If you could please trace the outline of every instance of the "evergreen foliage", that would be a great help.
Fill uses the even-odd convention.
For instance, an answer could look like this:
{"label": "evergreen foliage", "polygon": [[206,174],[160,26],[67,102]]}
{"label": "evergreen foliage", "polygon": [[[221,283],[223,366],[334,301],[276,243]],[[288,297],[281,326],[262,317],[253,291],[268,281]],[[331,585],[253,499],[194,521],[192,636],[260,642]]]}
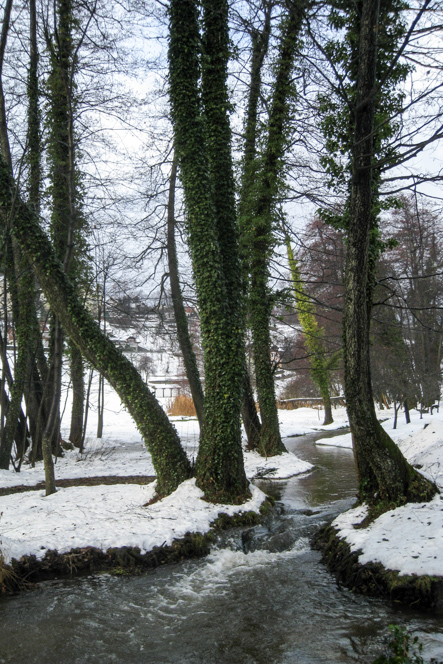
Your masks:
{"label": "evergreen foliage", "polygon": [[0,159],[0,212],[2,221],[12,215],[14,220],[13,233],[32,266],[51,307],[72,340],[80,349],[83,355],[96,369],[100,371],[114,388],[133,417],[151,455],[158,479],[157,484],[157,493],[164,496],[176,489],[179,484],[191,475],[190,464],[181,445],[176,431],[132,364],[103,333],[81,303],[74,287],[67,277],[55,254],[50,242],[40,226],[34,212],[22,202],[18,195],[9,170],[3,159]]}

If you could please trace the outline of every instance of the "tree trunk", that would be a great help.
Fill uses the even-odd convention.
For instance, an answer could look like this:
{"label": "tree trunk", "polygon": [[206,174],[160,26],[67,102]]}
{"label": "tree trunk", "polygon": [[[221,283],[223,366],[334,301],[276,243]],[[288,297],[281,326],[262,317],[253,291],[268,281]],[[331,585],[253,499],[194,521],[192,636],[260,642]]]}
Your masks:
{"label": "tree trunk", "polygon": [[185,310],[179,281],[178,266],[175,241],[175,224],[174,213],[175,191],[177,171],[177,161],[174,155],[170,179],[168,206],[167,229],[167,242],[169,275],[172,299],[178,339],[184,362],[185,370],[201,431],[203,430],[203,408],[204,396],[196,359],[189,334],[188,322]]}
{"label": "tree trunk", "polygon": [[[199,305],[204,355],[205,376],[204,429],[196,464],[197,482],[208,498],[223,502],[243,502],[249,493],[243,462],[240,422],[240,405],[242,390],[243,342],[244,326],[231,154],[226,82],[228,53],[227,4],[222,0],[208,0],[203,3],[205,32],[202,60],[199,51],[200,40],[198,8],[194,0],[172,0],[170,4],[170,36],[169,55],[170,91],[176,150],[179,158],[188,216],[188,234]],[[203,116],[199,86],[201,73],[204,104]]]}
{"label": "tree trunk", "polygon": [[56,258],[50,243],[31,209],[22,202],[16,193],[15,187],[6,164],[0,158],[0,210],[3,214],[12,215],[14,221],[13,232],[34,269],[38,280],[52,309],[59,317],[63,327],[88,361],[103,374],[119,395],[133,417],[151,454],[158,478],[157,490],[160,495],[169,493],[177,488],[178,484],[189,477],[191,472],[190,464],[180,443],[177,433],[159,404],[151,393],[134,367],[104,334],[80,302],[73,287]]}
{"label": "tree trunk", "polygon": [[266,456],[280,454],[285,451],[280,435],[271,355],[270,322],[272,306],[268,284],[269,272],[269,260],[274,241],[272,227],[273,223],[274,207],[278,196],[281,165],[286,143],[286,126],[288,115],[288,102],[293,92],[291,85],[291,75],[296,46],[304,14],[302,4],[298,6],[292,6],[282,30],[280,49],[275,84],[269,118],[268,134],[257,185],[254,189],[253,204],[246,207],[247,218],[243,223],[250,240],[250,267],[251,277],[249,307],[257,392],[262,424],[261,433],[260,452]]}
{"label": "tree trunk", "polygon": [[69,440],[76,448],[81,448],[83,428],[84,408],[84,374],[83,359],[80,350],[69,340],[70,356],[70,366],[73,397],[73,401],[71,415],[71,422]]}
{"label": "tree trunk", "polygon": [[104,378],[100,373],[98,377],[99,383],[98,400],[97,415],[98,413],[97,430],[97,437],[98,439],[102,438],[103,434],[104,414]]}
{"label": "tree trunk", "polygon": [[0,469],[8,469],[10,456],[20,417],[22,400],[26,385],[30,381],[32,366],[30,360],[30,350],[29,345],[32,338],[32,308],[29,296],[29,290],[33,295],[34,278],[28,267],[24,265],[24,261],[20,260],[21,252],[18,247],[14,247],[14,253],[18,263],[15,267],[15,274],[20,275],[17,287],[17,296],[20,300],[16,309],[15,327],[17,336],[17,356],[14,368],[14,379],[11,389],[11,395],[5,428],[2,433],[0,448]]}
{"label": "tree trunk", "polygon": [[353,441],[359,479],[359,498],[371,502],[378,500],[388,501],[396,504],[405,500],[417,501],[430,499],[436,492],[436,486],[418,474],[406,461],[397,446],[379,424],[376,416],[371,385],[369,355],[368,257],[370,232],[372,223],[373,152],[375,93],[376,85],[377,39],[379,0],[363,0],[361,6],[361,25],[359,37],[358,83],[354,113],[355,123],[350,194],[350,202],[345,284],[345,298],[343,328],[344,333],[345,385],[346,400]]}
{"label": "tree trunk", "polygon": [[242,403],[242,417],[247,437],[247,449],[260,451],[261,431],[261,423],[258,416],[247,366],[245,360],[244,373],[244,381]]}
{"label": "tree trunk", "polygon": [[314,312],[314,306],[306,294],[297,262],[294,257],[289,237],[286,234],[286,247],[298,317],[309,350],[311,354],[310,365],[310,373],[313,381],[319,388],[323,402],[325,413],[323,425],[333,424],[330,390],[329,371],[334,366],[333,357],[329,367],[326,361],[326,349],[323,342],[324,334],[324,329],[318,325]]}
{"label": "tree trunk", "polygon": [[[253,200],[256,174],[256,144],[258,128],[258,104],[261,92],[261,75],[264,62],[268,49],[271,26],[272,3],[263,4],[264,15],[263,32],[253,31],[252,39],[251,75],[245,124],[244,141],[244,151],[242,167],[242,177],[239,207],[240,237],[240,253],[242,269],[243,287],[247,298],[249,289],[250,255],[248,220],[248,214]],[[249,373],[245,356],[244,367],[244,384],[242,402],[242,417],[248,441],[248,449],[260,449],[261,424],[255,405]]]}
{"label": "tree trunk", "polygon": [[406,423],[409,424],[410,422],[410,415],[408,401],[409,400],[405,399],[404,404],[404,408]]}
{"label": "tree trunk", "polygon": [[329,396],[329,395],[325,398],[323,398],[324,412],[324,418],[323,425],[328,425],[333,423],[332,408],[331,400]]}

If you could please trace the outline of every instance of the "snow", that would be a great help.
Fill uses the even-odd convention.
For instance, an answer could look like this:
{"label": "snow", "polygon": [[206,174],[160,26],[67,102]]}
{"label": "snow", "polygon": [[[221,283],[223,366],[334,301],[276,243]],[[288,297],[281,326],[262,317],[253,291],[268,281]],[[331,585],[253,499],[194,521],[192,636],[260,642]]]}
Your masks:
{"label": "snow", "polygon": [[293,410],[279,410],[279,415],[280,429],[282,437],[300,435],[306,434],[315,431],[322,431],[326,432],[335,430],[349,425],[346,409],[342,407],[333,408],[333,414],[334,422],[329,425],[323,426],[324,411],[322,409],[308,408],[300,408]]}
{"label": "snow", "polygon": [[[397,428],[393,429],[394,417],[392,408],[388,410],[377,410],[378,417],[383,427],[394,441],[401,446],[401,442],[406,438],[420,430],[433,419],[439,419],[443,420],[443,410],[440,414],[434,413],[432,416],[428,413],[424,413],[421,420],[419,411],[415,410],[410,410],[410,424],[406,424],[405,417],[401,411],[398,415]],[[336,436],[332,438],[321,438],[316,441],[316,445],[324,445],[337,447],[352,448],[352,440],[350,432],[340,436]]]}
{"label": "snow", "polygon": [[[355,528],[366,516],[367,508],[362,506],[349,510],[334,520],[332,525],[336,528],[340,537],[346,540],[354,552],[361,550],[358,561],[362,564],[373,562],[381,563],[385,568],[398,571],[402,575],[427,575],[443,577],[443,495],[439,494],[429,503],[411,503],[385,513],[365,528]],[[431,417],[415,418],[410,424],[400,427],[394,439],[409,462],[416,467],[420,465],[420,472],[436,482],[443,491],[443,413],[435,414]]]}
{"label": "snow", "polygon": [[[236,506],[210,504],[203,500],[201,490],[196,487],[193,479],[180,485],[173,494],[150,506],[146,505],[154,495],[155,485],[121,484],[59,488],[55,494],[47,497],[39,490],[0,497],[0,550],[6,562],[24,555],[34,555],[41,559],[48,550],[54,549],[61,553],[80,547],[93,546],[105,551],[109,548],[125,546],[138,547],[144,552],[184,536],[186,532],[208,532],[211,523],[220,512],[231,514],[243,511],[258,510],[266,495],[251,485],[252,499],[242,505]],[[122,406],[116,394],[107,385],[105,393],[104,435],[102,439],[94,438],[95,418],[91,412],[84,455],[76,451],[65,451],[63,458],[58,459],[55,467],[56,479],[74,479],[108,476],[155,476],[152,460],[130,416]],[[275,479],[281,479],[309,471],[313,466],[290,453],[266,459],[253,452],[245,452],[245,465],[248,478],[260,475]],[[41,461],[33,468],[25,464],[20,473],[0,470],[0,487],[33,486],[44,480],[44,469]],[[196,418],[184,417],[171,417],[189,457],[195,460],[198,450],[199,427]],[[70,413],[69,401],[65,412]]]}
{"label": "snow", "polygon": [[202,500],[203,492],[195,486],[195,480],[191,479],[181,484],[176,491],[162,500],[149,506],[147,502],[154,496],[155,485],[141,486],[137,485],[85,486],[60,489],[53,495],[45,497],[43,490],[21,494],[17,501],[17,494],[1,498],[1,548],[5,562],[26,555],[34,555],[39,559],[43,558],[47,550],[56,550],[61,554],[74,548],[91,546],[105,551],[109,548],[126,546],[139,547],[142,553],[152,550],[153,546],[169,545],[189,532],[208,532],[212,521],[222,512],[232,515],[242,511],[258,511],[265,497],[261,490],[251,485],[252,499],[241,505],[217,505]]}
{"label": "snow", "polygon": [[[39,490],[0,497],[0,550],[6,562],[31,553],[41,559],[48,550],[55,549],[62,553],[78,547],[93,546],[105,551],[109,548],[125,546],[138,547],[144,552],[184,536],[186,532],[208,532],[211,523],[221,511],[230,514],[259,508],[265,494],[251,485],[252,499],[240,506],[216,505],[205,502],[193,479],[189,480],[162,501],[147,506],[154,494],[155,485],[120,484],[59,488],[54,495],[47,497]],[[443,577],[443,497],[438,495],[429,503],[407,505],[385,514],[365,529],[353,528],[365,517],[365,506],[348,511],[333,522],[338,531],[349,543],[353,551],[361,550],[360,562],[376,561],[403,574],[429,574]],[[150,456],[130,416],[120,404],[117,395],[107,388],[103,439],[95,438],[96,417],[90,414],[85,453],[67,452],[56,464],[56,479],[100,477],[108,475],[121,476],[151,476],[155,474]],[[433,479],[443,488],[443,413],[423,416],[411,411],[411,425],[406,425],[399,416],[398,430],[392,430],[392,417],[383,424],[412,464],[421,466],[421,472]],[[345,408],[333,409],[334,423],[324,427],[322,413],[315,409],[301,408],[290,411],[279,411],[282,436],[294,436],[316,431],[332,431],[348,424]],[[266,459],[253,452],[244,452],[247,478],[259,477],[282,479],[308,471],[313,467],[290,453]],[[25,464],[20,473],[0,470],[0,488],[21,485],[33,486],[44,479],[43,465],[39,462],[34,469]],[[195,460],[198,450],[199,427],[196,418],[174,417],[172,421],[190,458]],[[350,446],[350,433],[330,439],[321,439],[322,444]]]}
{"label": "snow", "polygon": [[396,570],[402,575],[427,575],[443,577],[443,552],[442,548],[443,524],[443,496],[438,495],[428,503],[411,503],[383,514],[367,528],[355,529],[355,525],[359,524],[366,515],[366,507],[358,507],[339,516],[333,523],[341,538],[345,538],[353,551],[363,550],[358,563],[379,562],[387,569]]}
{"label": "snow", "polygon": [[307,472],[313,468],[312,464],[301,460],[293,454],[288,452],[281,455],[265,458],[256,452],[253,451],[244,453],[245,472],[248,478],[261,477],[268,479],[286,479],[299,474]]}

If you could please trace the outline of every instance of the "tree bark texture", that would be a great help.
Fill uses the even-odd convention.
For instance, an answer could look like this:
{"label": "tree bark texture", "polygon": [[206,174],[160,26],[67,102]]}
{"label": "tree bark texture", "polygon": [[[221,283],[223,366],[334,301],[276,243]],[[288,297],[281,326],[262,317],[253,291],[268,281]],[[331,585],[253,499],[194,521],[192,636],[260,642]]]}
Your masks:
{"label": "tree bark texture", "polygon": [[71,443],[82,451],[82,440],[84,412],[84,394],[85,390],[84,385],[84,374],[83,357],[78,347],[69,340],[70,368],[73,398],[69,439]]}
{"label": "tree bark texture", "polygon": [[383,429],[377,419],[374,406],[371,383],[369,357],[368,257],[372,214],[374,122],[376,95],[377,36],[379,9],[379,0],[362,0],[357,87],[354,114],[354,141],[352,153],[352,175],[350,191],[350,207],[345,282],[344,331],[345,385],[346,400],[360,485],[360,498],[372,502],[382,499],[396,504],[404,500],[418,501],[430,499],[437,488],[416,472],[406,461],[397,446]]}
{"label": "tree bark texture", "polygon": [[291,74],[297,41],[303,18],[303,8],[302,4],[293,6],[282,28],[281,42],[274,90],[271,104],[265,150],[261,160],[258,181],[254,193],[252,206],[246,201],[246,216],[241,225],[250,242],[250,257],[249,261],[250,279],[249,309],[256,382],[262,425],[261,431],[260,452],[267,457],[286,451],[280,436],[271,353],[270,321],[272,310],[272,303],[268,285],[269,275],[269,261],[274,242],[273,223],[279,188],[279,181],[286,140],[286,123],[288,119],[288,104],[291,92]]}
{"label": "tree bark texture", "polygon": [[[249,264],[250,252],[248,217],[248,210],[252,203],[254,191],[256,174],[256,147],[258,128],[257,120],[258,116],[258,105],[261,92],[262,68],[268,49],[271,25],[272,4],[267,2],[264,6],[264,22],[262,31],[253,31],[252,36],[252,46],[251,75],[246,116],[244,138],[244,151],[242,167],[242,177],[239,207],[240,237],[240,252],[242,271],[243,286],[246,298],[248,297],[250,268]],[[256,408],[247,363],[245,357],[244,378],[244,385],[242,401],[242,417],[248,441],[248,448],[260,450],[261,423]]]}
{"label": "tree bark texture", "polygon": [[204,413],[203,409],[204,397],[197,363],[189,333],[188,322],[184,306],[179,278],[175,239],[175,222],[174,213],[175,191],[177,172],[177,160],[174,156],[171,172],[168,201],[167,234],[168,266],[172,300],[179,344],[183,356],[184,366],[201,431],[203,430],[203,421]]}
{"label": "tree bark texture", "polygon": [[[222,502],[243,502],[249,491],[244,469],[241,444],[240,409],[244,344],[244,325],[234,195],[226,82],[228,53],[227,4],[222,0],[211,0],[203,3],[205,35],[201,71],[199,48],[200,41],[198,8],[192,0],[172,0],[170,7],[170,43],[169,48],[170,94],[176,146],[184,189],[188,220],[188,234],[200,313],[205,373],[204,430],[200,443],[196,467],[198,485],[204,490],[207,497]],[[201,74],[203,83],[203,105],[199,85]]]}

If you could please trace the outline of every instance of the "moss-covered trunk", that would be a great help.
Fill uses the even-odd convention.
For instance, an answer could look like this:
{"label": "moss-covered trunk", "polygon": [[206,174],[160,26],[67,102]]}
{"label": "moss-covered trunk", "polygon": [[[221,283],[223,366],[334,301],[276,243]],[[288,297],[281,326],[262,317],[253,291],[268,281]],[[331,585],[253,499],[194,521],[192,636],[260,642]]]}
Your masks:
{"label": "moss-covered trunk", "polygon": [[[311,356],[310,361],[310,371],[313,382],[318,386],[323,402],[325,414],[323,425],[333,424],[329,382],[329,367],[326,357],[326,348],[324,344],[324,329],[318,325],[314,312],[314,305],[306,293],[297,262],[294,257],[289,237],[286,235],[286,245],[293,289],[299,321]],[[334,367],[334,358],[333,356],[330,363]]]}
{"label": "moss-covered trunk", "polygon": [[[188,216],[188,234],[200,313],[205,373],[204,430],[200,443],[196,469],[198,484],[209,498],[225,502],[239,502],[244,500],[248,493],[241,446],[240,407],[242,388],[243,337],[244,329],[231,154],[226,82],[228,51],[227,4],[221,0],[204,1],[204,22],[203,55],[200,61],[200,42],[198,7],[192,0],[173,0],[170,4],[170,41],[169,52],[170,92],[176,149],[179,159]],[[199,88],[201,75],[203,92]]]}
{"label": "moss-covered trunk", "polygon": [[243,373],[242,418],[247,437],[247,446],[249,450],[255,450],[259,451],[260,447],[261,433],[261,423],[258,415],[253,393],[248,369],[246,363],[246,356],[245,358]]}
{"label": "moss-covered trunk", "polygon": [[250,244],[250,257],[249,261],[250,281],[249,310],[257,392],[262,423],[260,449],[262,454],[268,456],[282,453],[285,449],[280,436],[271,353],[270,320],[272,309],[272,300],[268,285],[269,275],[269,262],[274,243],[273,226],[276,205],[281,185],[282,162],[287,139],[287,124],[289,108],[289,100],[293,92],[291,85],[291,75],[296,46],[303,19],[303,3],[292,5],[282,26],[280,48],[276,70],[276,75],[269,117],[264,153],[259,163],[259,173],[255,187],[248,186],[248,198],[243,205],[242,228]]}
{"label": "moss-covered trunk", "polygon": [[326,397],[323,397],[324,413],[324,417],[323,426],[328,425],[333,423],[332,406],[330,398],[328,394]]}
{"label": "moss-covered trunk", "polygon": [[436,491],[435,485],[424,478],[407,463],[397,446],[383,429],[377,420],[372,393],[369,357],[369,308],[368,303],[369,243],[372,220],[374,172],[373,165],[374,128],[377,50],[377,35],[379,4],[378,0],[362,0],[359,45],[358,80],[354,112],[355,124],[352,158],[352,176],[350,190],[350,203],[345,282],[345,299],[343,329],[344,334],[345,394],[360,484],[360,497],[369,501],[386,500],[397,504],[405,500],[428,500]]}
{"label": "moss-covered trunk", "polygon": [[184,306],[179,278],[175,238],[175,221],[174,214],[175,192],[177,172],[177,160],[174,156],[170,178],[168,205],[167,230],[167,242],[169,277],[178,339],[183,358],[185,370],[201,431],[203,430],[203,421],[204,413],[203,409],[204,397],[196,359],[189,333],[188,322]]}
{"label": "moss-covered trunk", "polygon": [[[135,421],[151,455],[158,478],[158,492],[163,495],[175,490],[179,483],[190,476],[191,471],[189,462],[179,440],[177,433],[161,407],[147,387],[134,367],[102,332],[80,301],[73,287],[56,258],[50,243],[32,210],[18,198],[9,170],[4,161],[0,159],[0,207],[4,215],[13,214],[14,222],[13,232],[31,264],[51,308],[59,317],[64,329],[88,361],[104,375],[117,392]],[[14,199],[16,209],[13,213],[12,208]]]}

